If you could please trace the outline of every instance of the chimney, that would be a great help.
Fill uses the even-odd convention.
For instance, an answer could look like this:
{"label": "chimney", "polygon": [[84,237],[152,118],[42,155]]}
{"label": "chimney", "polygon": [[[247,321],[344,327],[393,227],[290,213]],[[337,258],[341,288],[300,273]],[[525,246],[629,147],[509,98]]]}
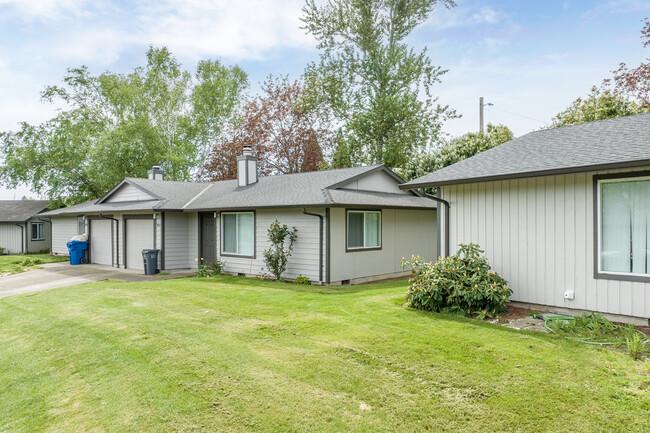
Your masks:
{"label": "chimney", "polygon": [[243,151],[243,155],[237,157],[238,179],[238,185],[241,187],[250,185],[256,183],[258,180],[258,175],[257,171],[258,167],[258,157],[254,156],[253,155],[251,146],[244,146]]}
{"label": "chimney", "polygon": [[164,179],[164,172],[161,168],[160,165],[153,165],[151,170],[148,170],[148,179],[151,180],[158,180],[163,181]]}

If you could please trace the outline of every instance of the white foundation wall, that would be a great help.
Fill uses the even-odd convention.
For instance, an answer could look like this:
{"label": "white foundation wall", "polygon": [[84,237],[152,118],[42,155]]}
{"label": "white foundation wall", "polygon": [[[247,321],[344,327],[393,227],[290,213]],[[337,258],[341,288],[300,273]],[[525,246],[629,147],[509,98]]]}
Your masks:
{"label": "white foundation wall", "polygon": [[[234,257],[221,254],[221,221],[220,214],[217,220],[217,237],[219,258],[226,263],[225,271],[229,273],[240,273],[248,275],[270,274],[264,263],[263,251],[270,247],[268,236],[268,228],[277,219],[281,224],[285,224],[291,228],[295,226],[298,230],[293,252],[287,263],[287,270],[283,276],[292,280],[300,274],[307,277],[314,282],[319,282],[319,257],[320,221],[318,217],[303,214],[301,209],[279,209],[275,210],[256,210],[255,215],[255,258]],[[323,280],[325,279],[326,263],[325,249],[326,245],[325,220],[323,226]],[[307,212],[319,214],[325,218],[325,209],[318,209],[308,208]]]}
{"label": "white foundation wall", "polygon": [[[525,303],[553,306],[644,318],[650,317],[650,283],[598,279],[594,279],[594,223],[593,174],[623,172],[619,171],[595,172],[447,186],[440,188],[442,198],[450,202],[450,253],[455,254],[459,243],[477,242],[485,252],[493,269],[509,281],[513,290],[512,300]],[[573,290],[576,298],[572,301],[564,299],[565,290]]]}
{"label": "white foundation wall", "polygon": [[419,255],[427,261],[436,261],[438,256],[437,237],[437,211],[430,210],[382,209],[381,234],[381,250],[364,250],[346,251],[346,208],[332,208],[331,213],[331,250],[330,254],[331,260],[330,277],[331,283],[335,284],[345,280],[358,281],[396,277],[410,274],[401,268],[402,257],[408,259],[413,255]]}

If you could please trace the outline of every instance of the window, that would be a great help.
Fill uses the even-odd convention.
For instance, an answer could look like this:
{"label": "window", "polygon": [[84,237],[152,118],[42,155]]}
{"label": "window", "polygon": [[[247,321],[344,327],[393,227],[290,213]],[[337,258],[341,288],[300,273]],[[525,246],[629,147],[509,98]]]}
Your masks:
{"label": "window", "polygon": [[38,222],[40,223],[31,223],[31,240],[34,241],[38,241],[43,240],[45,239],[44,232],[44,223]]}
{"label": "window", "polygon": [[598,273],[646,277],[650,277],[650,177],[636,177],[634,178],[602,179],[598,180],[597,196],[598,214]]}
{"label": "window", "polygon": [[86,232],[85,225],[84,217],[78,217],[77,220],[77,225],[78,225],[77,229],[78,233],[76,234],[80,235],[84,234]]}
{"label": "window", "polygon": [[381,247],[381,211],[347,211],[347,246],[348,250],[363,249],[376,249]]}
{"label": "window", "polygon": [[254,229],[254,212],[222,212],[222,253],[252,257],[254,254],[255,236]]}

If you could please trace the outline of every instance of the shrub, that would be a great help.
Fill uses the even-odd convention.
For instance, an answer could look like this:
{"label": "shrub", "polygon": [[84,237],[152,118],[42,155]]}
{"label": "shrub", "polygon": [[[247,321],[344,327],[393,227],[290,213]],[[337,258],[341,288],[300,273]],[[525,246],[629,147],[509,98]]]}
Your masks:
{"label": "shrub", "polygon": [[[203,264],[199,264],[197,274],[198,277],[205,278],[217,275],[221,275],[221,274],[226,263],[218,259],[213,262],[209,263],[205,265]],[[203,262],[203,258],[201,258],[201,262]],[[198,259],[195,260],[198,261]]]}
{"label": "shrub", "polygon": [[458,253],[446,258],[441,258],[435,263],[425,263],[420,256],[413,256],[410,261],[402,260],[402,268],[410,267],[413,273],[409,281],[409,289],[406,297],[409,306],[417,309],[447,313],[457,313],[480,318],[493,317],[506,310],[506,305],[512,292],[507,281],[496,273],[490,271],[490,266],[486,258],[480,255],[484,253],[476,243],[460,244]]}
{"label": "shrub", "polygon": [[264,258],[266,266],[276,279],[282,281],[282,275],[286,269],[288,258],[292,255],[293,246],[297,237],[297,230],[295,226],[291,231],[287,225],[281,225],[277,219],[271,225],[268,230],[268,236],[271,243],[271,247],[264,251]]}
{"label": "shrub", "polygon": [[5,249],[4,247],[0,247],[0,255],[3,255],[5,250]]}
{"label": "shrub", "polygon": [[42,264],[43,260],[40,258],[33,258],[29,257],[22,260],[19,264],[23,267],[31,267]]}
{"label": "shrub", "polygon": [[295,284],[306,285],[310,285],[310,281],[308,277],[304,276],[301,274],[300,274],[294,279],[293,283]]}

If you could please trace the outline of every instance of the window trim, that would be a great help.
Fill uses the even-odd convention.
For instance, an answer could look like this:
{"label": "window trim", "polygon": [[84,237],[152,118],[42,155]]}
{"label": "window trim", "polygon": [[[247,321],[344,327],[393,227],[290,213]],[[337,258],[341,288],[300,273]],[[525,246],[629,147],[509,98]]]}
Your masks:
{"label": "window trim", "polygon": [[[381,250],[383,245],[383,214],[382,209],[346,209],[345,214],[345,243],[346,253],[350,252],[371,251]],[[354,213],[359,213],[359,212],[364,214],[364,246],[365,244],[365,213],[379,213],[379,246],[373,247],[349,247],[349,215],[351,212]]]}
{"label": "window trim", "polygon": [[[255,211],[245,210],[247,211],[224,211],[220,212],[219,217],[219,237],[220,235],[219,244],[219,256],[228,257],[248,258],[252,259],[256,259],[256,242],[257,238],[256,233],[257,225],[256,227],[257,220]],[[251,255],[234,253],[224,251],[224,221],[223,214],[253,214],[253,254]],[[238,227],[238,217],[236,220]]]}
{"label": "window trim", "polygon": [[645,274],[625,273],[609,271],[601,271],[601,202],[600,185],[605,181],[613,182],[618,181],[630,181],[634,179],[641,179],[646,178],[650,180],[650,170],[619,173],[601,174],[593,176],[593,246],[594,250],[593,275],[594,279],[650,283],[650,275]]}
{"label": "window trim", "polygon": [[[30,229],[30,235],[31,241],[44,241],[46,237],[45,235],[44,224],[43,222],[31,222]],[[40,230],[37,227],[37,236],[38,236],[39,230],[41,233],[41,237],[35,237],[34,236],[34,225],[42,227],[41,228]]]}

